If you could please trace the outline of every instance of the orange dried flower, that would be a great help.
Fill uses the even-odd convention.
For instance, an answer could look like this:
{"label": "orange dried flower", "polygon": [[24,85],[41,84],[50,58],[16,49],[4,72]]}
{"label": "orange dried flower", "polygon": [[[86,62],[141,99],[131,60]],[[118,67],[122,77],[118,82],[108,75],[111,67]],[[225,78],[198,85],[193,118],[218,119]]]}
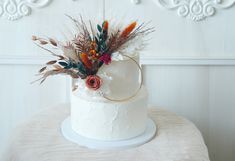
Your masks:
{"label": "orange dried flower", "polygon": [[92,67],[92,63],[89,59],[86,53],[82,53],[81,52],[80,57],[84,65],[89,69],[93,68]]}
{"label": "orange dried flower", "polygon": [[132,23],[125,28],[121,34],[121,37],[126,37],[133,31],[137,24],[136,20],[135,22]]}
{"label": "orange dried flower", "polygon": [[94,50],[90,50],[90,54],[93,55],[97,54],[96,53],[96,51]]}
{"label": "orange dried flower", "polygon": [[95,61],[96,60],[101,56],[97,53],[94,55],[92,55],[92,57]]}
{"label": "orange dried flower", "polygon": [[92,58],[92,59],[96,60],[100,57],[99,53],[96,52],[96,50],[90,50],[90,54]]}

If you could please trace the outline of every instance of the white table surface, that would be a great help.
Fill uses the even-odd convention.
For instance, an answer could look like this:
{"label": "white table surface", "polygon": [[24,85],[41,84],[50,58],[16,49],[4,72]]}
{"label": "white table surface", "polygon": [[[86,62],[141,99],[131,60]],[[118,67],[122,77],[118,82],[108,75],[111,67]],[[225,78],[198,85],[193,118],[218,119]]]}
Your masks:
{"label": "white table surface", "polygon": [[2,161],[209,161],[208,152],[200,132],[191,122],[168,111],[162,109],[152,108],[149,109],[149,116],[156,122],[158,130],[155,138],[151,141],[141,146],[135,148],[122,150],[91,150],[68,141],[62,136],[60,127],[63,120],[69,116],[69,104],[63,104],[51,108],[38,114],[24,124],[17,128],[12,138],[8,149],[3,157]]}

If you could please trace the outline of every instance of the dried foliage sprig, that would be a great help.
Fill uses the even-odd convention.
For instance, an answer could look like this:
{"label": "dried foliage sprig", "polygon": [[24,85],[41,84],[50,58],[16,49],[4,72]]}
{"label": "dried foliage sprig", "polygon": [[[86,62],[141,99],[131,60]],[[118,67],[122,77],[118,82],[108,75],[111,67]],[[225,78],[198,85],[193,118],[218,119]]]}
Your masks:
{"label": "dried foliage sprig", "polygon": [[[68,15],[67,15],[75,24],[77,28],[77,33],[71,41],[64,43],[59,42],[54,39],[50,38],[41,38],[36,36],[32,36],[32,39],[37,46],[46,51],[57,58],[46,63],[44,67],[39,70],[39,75],[41,75],[41,78],[35,81],[42,81],[39,83],[42,83],[50,76],[61,74],[69,75],[73,78],[78,78],[85,79],[89,76],[96,75],[99,69],[103,64],[107,65],[111,63],[112,59],[112,54],[116,52],[120,52],[124,49],[128,48],[138,37],[144,37],[150,33],[154,31],[154,28],[147,28],[145,22],[137,26],[137,22],[133,22],[123,29],[118,28],[109,30],[109,21],[104,21],[101,25],[97,24],[96,29],[89,20],[89,26],[85,23],[81,16],[79,20],[75,19]],[[58,54],[53,51],[52,48],[60,49],[62,52],[62,54]],[[141,50],[142,46],[136,49]]]}

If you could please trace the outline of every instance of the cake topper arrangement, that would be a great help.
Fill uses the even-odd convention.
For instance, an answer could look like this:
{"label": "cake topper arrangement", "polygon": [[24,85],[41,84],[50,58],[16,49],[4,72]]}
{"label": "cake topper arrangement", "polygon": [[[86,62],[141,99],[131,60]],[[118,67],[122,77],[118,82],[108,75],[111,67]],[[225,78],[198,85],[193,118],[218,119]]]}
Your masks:
{"label": "cake topper arrangement", "polygon": [[[138,52],[143,49],[145,40],[143,38],[154,30],[153,28],[148,28],[146,23],[139,24],[138,26],[136,20],[123,28],[116,27],[112,28],[108,21],[106,20],[101,24],[94,27],[89,20],[89,24],[85,23],[82,17],[78,20],[68,16],[75,24],[77,29],[77,33],[71,41],[61,42],[51,38],[43,38],[35,36],[32,36],[32,40],[34,41],[36,45],[43,49],[47,51],[52,55],[57,58],[46,63],[46,64],[43,68],[39,70],[40,79],[36,80],[42,83],[50,76],[61,74],[69,75],[73,78],[81,80],[85,82],[86,87],[92,91],[98,90],[103,84],[102,78],[97,74],[100,68],[105,65],[109,65],[113,60],[121,60],[125,57],[134,60],[131,55],[125,52],[132,46],[137,45],[130,53],[134,53]],[[75,86],[73,90],[77,90]],[[61,51],[57,53],[58,50]],[[135,62],[137,65],[139,64]]]}

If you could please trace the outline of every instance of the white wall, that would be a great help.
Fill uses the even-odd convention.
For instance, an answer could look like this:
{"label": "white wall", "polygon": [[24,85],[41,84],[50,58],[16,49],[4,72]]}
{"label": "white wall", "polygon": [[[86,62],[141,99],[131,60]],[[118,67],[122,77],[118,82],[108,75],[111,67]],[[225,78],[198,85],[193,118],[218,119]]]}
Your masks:
{"label": "white wall", "polygon": [[[176,6],[171,10],[159,6],[157,0],[142,0],[140,4],[136,5],[129,0],[107,0],[107,10],[106,15],[113,20],[128,22],[131,20],[147,21],[152,20],[152,25],[156,27],[156,31],[152,36],[148,50],[146,50],[142,60],[144,65],[145,77],[145,81],[150,93],[150,104],[168,109],[186,117],[194,122],[202,132],[210,152],[211,161],[235,161],[235,121],[233,117],[235,110],[235,88],[233,84],[235,81],[235,54],[234,40],[235,36],[234,7],[223,9],[223,4],[230,6],[235,0],[228,0],[224,1],[220,4],[211,4],[216,10],[215,14],[211,16],[204,10],[199,17],[206,16],[204,20],[194,22],[196,14],[193,14],[192,8],[202,8],[210,5],[210,1],[206,4],[202,1],[201,6],[193,7],[195,0],[191,0],[184,6],[189,6],[190,14],[184,13],[185,17],[181,17],[177,15],[177,9],[183,9]],[[27,16],[23,16],[20,10],[14,12],[14,5],[20,5],[19,1],[26,2],[26,0],[0,0],[0,97],[0,128],[2,129],[0,135],[0,142],[3,143],[13,127],[40,110],[58,103],[68,101],[69,90],[68,81],[65,77],[59,77],[50,78],[44,85],[40,86],[36,84],[30,86],[30,82],[36,78],[34,75],[37,71],[48,58],[47,53],[43,52],[30,41],[31,35],[35,34],[41,36],[46,36],[55,37],[61,40],[67,39],[71,36],[70,29],[72,29],[70,21],[64,15],[65,13],[74,16],[80,13],[93,20],[101,19],[102,15],[101,0],[79,0],[75,1],[71,0],[55,0],[41,8],[36,5],[25,3],[33,11]],[[0,152],[4,148],[4,144],[0,144]],[[37,2],[45,2],[49,0],[41,0]],[[13,7],[3,7],[13,4]],[[17,20],[11,22],[12,18]],[[23,11],[27,11],[26,6]]]}
{"label": "white wall", "polygon": [[194,66],[190,65],[184,66],[166,65],[162,66],[145,66],[145,82],[150,92],[150,104],[165,108],[175,112],[180,115],[184,116],[196,124],[202,133],[208,147],[210,154],[211,161],[233,161],[235,158],[234,152],[235,148],[235,121],[234,117],[235,109],[235,88],[233,84],[235,81],[235,66]]}
{"label": "white wall", "polygon": [[0,155],[4,148],[9,135],[14,127],[20,123],[28,119],[37,112],[52,105],[68,101],[67,83],[68,81],[64,78],[56,77],[51,79],[46,82],[41,87],[37,84],[30,85],[30,81],[35,80],[34,74],[40,67],[39,65],[0,65],[0,83],[1,81],[0,90],[0,103],[1,101],[0,110],[0,143]]}

